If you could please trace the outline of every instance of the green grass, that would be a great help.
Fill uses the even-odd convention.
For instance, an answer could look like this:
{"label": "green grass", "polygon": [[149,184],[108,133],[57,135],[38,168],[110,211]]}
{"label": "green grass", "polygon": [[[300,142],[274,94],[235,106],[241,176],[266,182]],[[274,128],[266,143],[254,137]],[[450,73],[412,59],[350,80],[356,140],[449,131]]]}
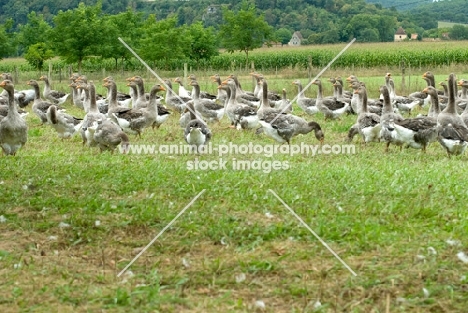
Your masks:
{"label": "green grass", "polygon": [[454,26],[455,25],[465,25],[467,24],[457,23],[441,21],[438,21],[438,28],[450,28]]}
{"label": "green grass", "polygon": [[[312,312],[317,299],[322,304],[320,312],[461,312],[468,306],[466,294],[468,267],[455,256],[460,251],[467,251],[465,240],[467,229],[466,156],[448,158],[438,143],[430,145],[426,154],[418,150],[393,148],[386,154],[382,144],[363,145],[356,139],[356,153],[344,155],[274,155],[230,154],[221,157],[228,162],[227,170],[217,171],[187,170],[187,162],[196,160],[194,155],[129,155],[102,153],[82,146],[78,136],[69,141],[61,141],[49,126],[38,126],[39,119],[32,113],[28,116],[29,142],[15,157],[0,157],[0,215],[7,219],[0,225],[0,311],[5,312],[95,312],[256,312],[255,301],[264,300],[267,312]],[[214,145],[227,143],[268,145],[276,142],[252,132],[227,129],[228,123],[224,118],[221,124],[212,126]],[[177,144],[183,141],[176,113],[160,130],[145,130],[141,139],[132,137],[131,142],[137,144]],[[340,121],[326,121],[319,115],[305,118],[318,121],[323,127],[327,144],[343,144],[349,128],[356,120],[356,116],[346,116]],[[205,189],[204,193],[129,269],[133,275],[116,276],[196,195]],[[288,170],[235,170],[231,165],[234,159],[288,162]],[[357,274],[356,278],[276,199],[269,189],[277,193]],[[292,98],[295,94],[291,84],[293,73],[267,74],[273,88],[288,87]],[[355,73],[368,84],[371,96],[375,96],[384,72],[374,74]],[[308,135],[294,138],[293,143],[317,144],[316,138]],[[214,90],[213,85],[200,73],[201,89]],[[219,155],[201,155],[198,160],[219,161]],[[82,112],[67,103],[67,111],[82,117]],[[421,73],[413,73],[411,80],[422,85]],[[439,69],[431,69],[441,81],[447,75]],[[325,72],[324,78],[338,74],[346,77],[349,72]],[[460,247],[446,244],[447,239],[460,240]],[[245,74],[241,80],[248,90],[250,80]],[[90,74],[101,89],[99,74]],[[306,73],[297,73],[296,78],[306,78]],[[245,274],[245,280],[236,282],[240,274]],[[56,88],[66,90],[65,81]],[[20,87],[26,79],[21,73]],[[430,292],[424,297],[423,288]]]}

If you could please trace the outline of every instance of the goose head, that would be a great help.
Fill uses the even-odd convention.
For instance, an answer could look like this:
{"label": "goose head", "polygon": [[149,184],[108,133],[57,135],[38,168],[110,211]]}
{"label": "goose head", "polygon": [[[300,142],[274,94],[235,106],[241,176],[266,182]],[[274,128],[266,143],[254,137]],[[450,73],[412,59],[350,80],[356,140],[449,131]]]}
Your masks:
{"label": "goose head", "polygon": [[13,84],[11,80],[6,79],[4,80],[0,83],[0,87],[4,88],[6,90],[14,90],[14,88]]}
{"label": "goose head", "polygon": [[316,122],[312,121],[308,123],[309,127],[311,127],[314,132],[316,139],[319,140],[319,141],[322,145],[324,141],[324,134],[322,130],[320,125]]}
{"label": "goose head", "polygon": [[221,83],[221,79],[219,74],[215,74],[215,75],[210,76],[210,78],[212,81],[217,83]]}
{"label": "goose head", "polygon": [[194,74],[190,74],[188,77],[189,80],[194,81],[192,80],[197,80],[196,76]]}
{"label": "goose head", "polygon": [[79,78],[80,75],[77,73],[72,73],[70,77],[69,78],[70,80],[74,82],[75,80]]}
{"label": "goose head", "polygon": [[346,80],[346,81],[350,83],[357,82],[358,82],[358,80],[356,76],[355,75],[351,75],[347,77]]}
{"label": "goose head", "polygon": [[301,85],[301,82],[298,80],[296,80],[291,83],[294,85]]}
{"label": "goose head", "polygon": [[38,82],[36,80],[32,80],[32,79],[28,81],[27,84],[27,85],[34,86],[38,86]]}
{"label": "goose head", "polygon": [[11,73],[1,73],[1,79],[4,80],[8,80],[13,81],[13,75],[12,77]]}
{"label": "goose head", "polygon": [[108,76],[104,78],[103,81],[104,82],[110,81],[114,81],[113,77],[112,76]]}
{"label": "goose head", "polygon": [[130,81],[125,85],[131,87],[135,87],[136,89],[137,85],[135,81]]}

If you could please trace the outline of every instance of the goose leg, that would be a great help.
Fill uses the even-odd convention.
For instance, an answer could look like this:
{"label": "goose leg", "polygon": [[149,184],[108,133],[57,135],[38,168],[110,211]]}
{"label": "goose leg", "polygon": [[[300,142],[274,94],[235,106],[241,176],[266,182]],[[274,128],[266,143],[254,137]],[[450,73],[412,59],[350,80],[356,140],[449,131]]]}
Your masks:
{"label": "goose leg", "polygon": [[385,152],[388,153],[389,151],[390,142],[387,142],[386,145]]}

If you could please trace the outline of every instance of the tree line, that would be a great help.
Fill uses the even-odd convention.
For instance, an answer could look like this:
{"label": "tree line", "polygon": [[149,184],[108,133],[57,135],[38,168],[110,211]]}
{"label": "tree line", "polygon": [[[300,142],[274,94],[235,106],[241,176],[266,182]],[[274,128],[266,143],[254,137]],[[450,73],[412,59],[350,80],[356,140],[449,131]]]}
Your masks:
{"label": "tree line", "polygon": [[[102,0],[95,4],[86,4],[93,1],[61,0],[28,1],[28,8],[38,8],[26,14],[25,1],[10,1],[0,0],[0,9],[15,10],[15,19],[0,17],[5,20],[0,25],[0,57],[15,56],[24,56],[30,64],[39,69],[43,67],[45,61],[55,56],[59,56],[68,63],[77,63],[80,68],[83,59],[89,56],[115,60],[115,67],[133,57],[118,39],[120,37],[137,51],[149,63],[163,60],[167,61],[186,58],[196,62],[216,56],[220,47],[232,52],[237,50],[245,52],[247,63],[249,51],[273,42],[287,43],[295,30],[300,30],[304,38],[303,44],[313,44],[346,42],[354,38],[361,42],[376,42],[393,41],[393,35],[398,26],[403,26],[408,32],[421,34],[426,29],[414,23],[414,19],[392,10],[360,0],[309,0],[217,1],[167,1],[145,2],[126,0],[114,1]],[[74,9],[60,9],[76,4]],[[426,22],[428,28],[434,26]]]}
{"label": "tree line", "polygon": [[244,51],[248,60],[248,52],[275,39],[274,29],[266,23],[261,15],[257,15],[255,5],[244,0],[239,10],[235,12],[223,7],[224,22],[217,31],[212,27],[205,27],[201,21],[187,25],[178,26],[176,15],[159,21],[152,13],[145,18],[142,13],[129,8],[123,12],[111,15],[102,13],[102,3],[89,6],[81,2],[74,10],[60,11],[53,19],[53,26],[46,22],[42,16],[33,11],[27,15],[27,23],[20,26],[17,32],[10,31],[13,24],[10,19],[0,29],[0,55],[7,56],[18,54],[23,55],[29,64],[40,70],[43,68],[45,61],[55,56],[59,56],[68,64],[76,63],[80,71],[84,58],[114,59],[116,68],[119,61],[124,62],[134,56],[120,41],[126,43],[150,64],[162,61],[169,63],[173,60],[188,59],[196,63],[204,59],[208,59],[219,54],[220,44],[229,52]]}

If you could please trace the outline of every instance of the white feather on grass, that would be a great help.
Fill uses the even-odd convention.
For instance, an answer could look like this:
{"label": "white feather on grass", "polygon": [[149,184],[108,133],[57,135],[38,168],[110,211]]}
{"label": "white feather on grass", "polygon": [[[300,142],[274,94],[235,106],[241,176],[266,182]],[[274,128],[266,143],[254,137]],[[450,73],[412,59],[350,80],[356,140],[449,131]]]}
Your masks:
{"label": "white feather on grass", "polygon": [[468,263],[468,256],[463,252],[459,252],[458,254],[457,252],[457,257],[464,263]]}

